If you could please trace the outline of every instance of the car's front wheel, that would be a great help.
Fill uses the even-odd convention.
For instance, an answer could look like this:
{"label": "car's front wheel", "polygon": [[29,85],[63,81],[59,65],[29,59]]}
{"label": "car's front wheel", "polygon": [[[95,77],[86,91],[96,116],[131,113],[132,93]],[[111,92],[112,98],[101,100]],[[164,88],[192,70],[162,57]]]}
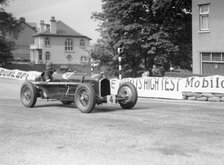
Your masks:
{"label": "car's front wheel", "polygon": [[75,97],[75,103],[77,107],[81,112],[86,113],[90,113],[94,108],[96,103],[95,92],[92,86],[88,84],[81,84],[76,88]]}
{"label": "car's front wheel", "polygon": [[21,88],[20,93],[20,99],[22,103],[25,107],[32,107],[36,104],[37,98],[37,92],[36,88],[33,83],[32,83],[28,81],[24,83]]}
{"label": "car's front wheel", "polygon": [[136,89],[134,85],[132,83],[128,82],[124,83],[119,87],[117,95],[122,98],[126,98],[124,100],[120,100],[118,101],[121,107],[125,109],[130,109],[134,107],[136,103],[138,98],[138,94]]}

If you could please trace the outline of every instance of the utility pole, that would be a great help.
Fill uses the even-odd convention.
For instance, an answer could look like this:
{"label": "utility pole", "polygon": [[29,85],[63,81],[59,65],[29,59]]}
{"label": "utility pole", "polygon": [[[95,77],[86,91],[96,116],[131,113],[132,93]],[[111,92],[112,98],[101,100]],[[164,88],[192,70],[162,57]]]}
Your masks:
{"label": "utility pole", "polygon": [[119,64],[119,80],[123,79],[122,78],[122,66],[121,65],[122,57],[121,57],[123,53],[123,48],[121,47],[119,47],[117,51],[118,51],[118,56],[119,54],[118,58]]}

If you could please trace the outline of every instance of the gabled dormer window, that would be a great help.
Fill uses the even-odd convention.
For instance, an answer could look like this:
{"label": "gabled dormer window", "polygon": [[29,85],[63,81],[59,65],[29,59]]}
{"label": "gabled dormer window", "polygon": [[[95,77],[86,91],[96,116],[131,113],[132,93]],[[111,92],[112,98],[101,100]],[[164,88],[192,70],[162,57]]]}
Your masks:
{"label": "gabled dormer window", "polygon": [[50,46],[50,40],[47,36],[45,39],[45,46]]}
{"label": "gabled dormer window", "polygon": [[69,38],[65,40],[65,52],[72,52],[73,50],[73,40]]}
{"label": "gabled dormer window", "polygon": [[81,47],[85,47],[85,43],[84,39],[81,39],[80,41],[80,45]]}

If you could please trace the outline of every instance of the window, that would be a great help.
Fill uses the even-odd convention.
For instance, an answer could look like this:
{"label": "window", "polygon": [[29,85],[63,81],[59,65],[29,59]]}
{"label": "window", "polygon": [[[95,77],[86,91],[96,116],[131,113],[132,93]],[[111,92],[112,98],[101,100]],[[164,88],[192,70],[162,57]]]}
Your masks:
{"label": "window", "polygon": [[219,62],[224,61],[224,57],[223,59],[224,55],[224,53],[209,53],[205,52],[207,53],[201,53],[202,61],[205,62]]}
{"label": "window", "polygon": [[211,54],[212,53],[202,53],[202,61],[211,61],[211,56],[210,58]]}
{"label": "window", "polygon": [[48,61],[50,60],[50,52],[47,52],[45,53],[46,61]]}
{"label": "window", "polygon": [[87,62],[87,57],[83,56],[81,58],[81,62]]}
{"label": "window", "polygon": [[209,4],[203,4],[205,5],[200,5],[199,7],[200,17],[200,21],[199,19],[200,23],[199,23],[200,25],[200,31],[208,31],[209,29]]}
{"label": "window", "polygon": [[71,62],[73,58],[72,57],[71,55],[67,55],[66,59],[70,62]]}
{"label": "window", "polygon": [[221,61],[221,53],[212,53],[212,61]]}
{"label": "window", "polygon": [[72,52],[73,50],[73,40],[71,39],[66,39],[65,42],[65,51],[68,52]]}
{"label": "window", "polygon": [[45,40],[45,46],[50,46],[50,41],[48,37],[46,37]]}
{"label": "window", "polygon": [[42,50],[38,50],[39,60],[42,60]]}
{"label": "window", "polygon": [[85,46],[85,42],[84,39],[81,39],[80,42],[80,46],[83,47]]}
{"label": "window", "polygon": [[39,60],[42,60],[42,54],[39,54]]}

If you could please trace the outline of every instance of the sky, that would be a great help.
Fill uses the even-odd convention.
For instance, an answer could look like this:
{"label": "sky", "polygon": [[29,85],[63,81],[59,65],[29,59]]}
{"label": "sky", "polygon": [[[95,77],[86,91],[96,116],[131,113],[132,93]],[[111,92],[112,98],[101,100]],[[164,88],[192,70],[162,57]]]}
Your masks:
{"label": "sky", "polygon": [[96,30],[98,26],[99,22],[92,19],[91,20],[91,16],[93,12],[102,12],[101,8],[102,4],[101,0],[10,0],[9,5],[5,7],[6,11],[13,14],[13,16],[17,18],[24,17],[26,20],[26,22],[33,22],[37,23],[38,28],[40,25],[40,21],[43,19],[45,23],[50,24],[50,20],[53,15],[56,20],[60,20],[78,32],[91,38],[91,44],[97,43],[96,42],[99,37],[99,33]]}

